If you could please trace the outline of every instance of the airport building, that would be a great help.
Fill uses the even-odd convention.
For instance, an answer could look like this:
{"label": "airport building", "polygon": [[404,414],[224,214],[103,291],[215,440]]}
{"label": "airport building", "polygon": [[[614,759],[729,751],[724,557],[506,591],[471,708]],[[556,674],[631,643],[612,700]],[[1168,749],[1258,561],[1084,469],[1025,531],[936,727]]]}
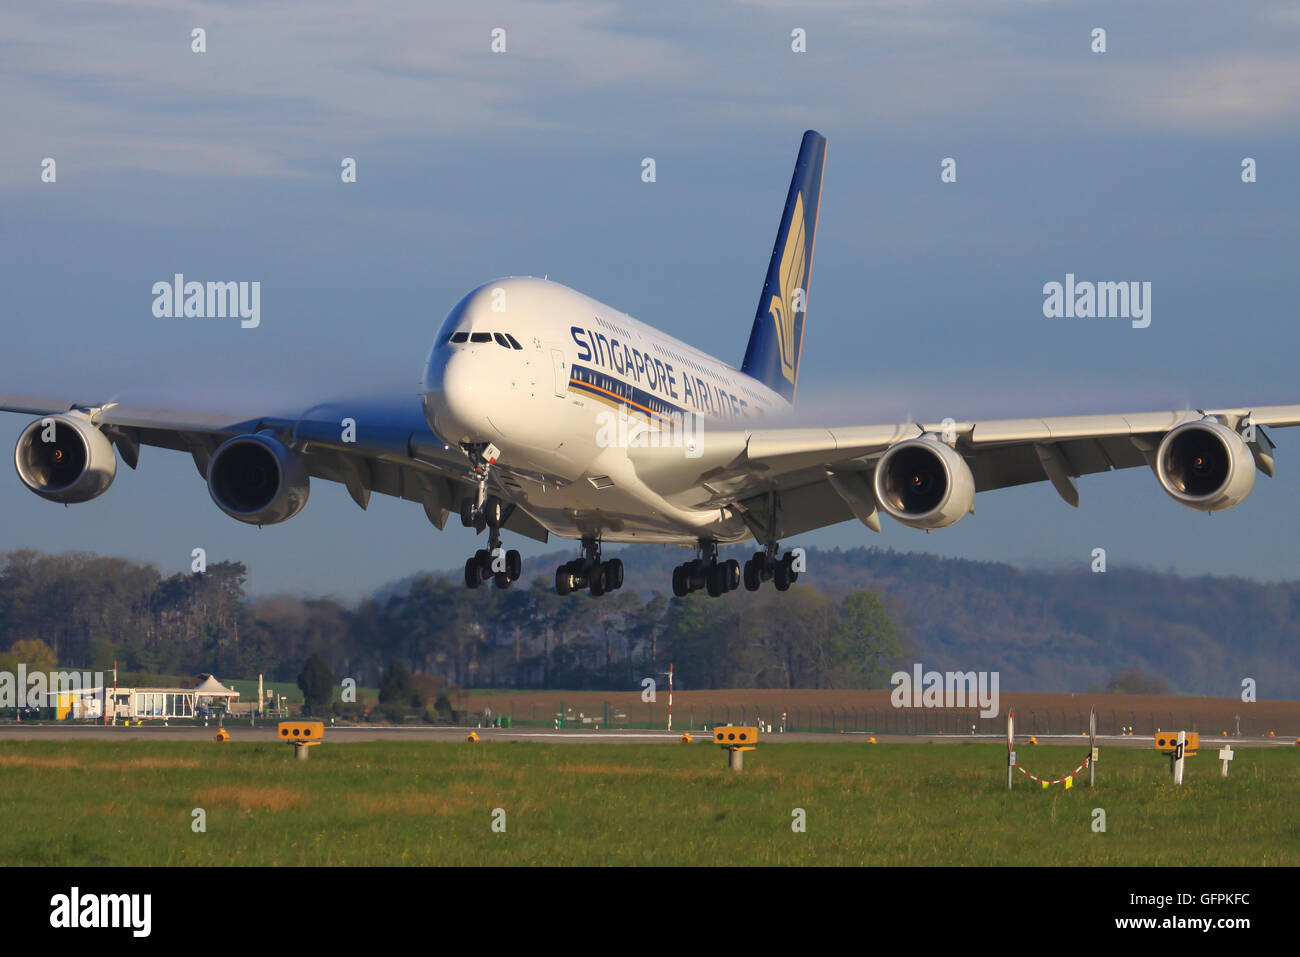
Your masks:
{"label": "airport building", "polygon": [[206,714],[214,715],[230,710],[239,692],[224,686],[213,675],[206,675],[195,688],[116,688],[108,690],[108,717],[113,720],[137,720],[202,717]]}

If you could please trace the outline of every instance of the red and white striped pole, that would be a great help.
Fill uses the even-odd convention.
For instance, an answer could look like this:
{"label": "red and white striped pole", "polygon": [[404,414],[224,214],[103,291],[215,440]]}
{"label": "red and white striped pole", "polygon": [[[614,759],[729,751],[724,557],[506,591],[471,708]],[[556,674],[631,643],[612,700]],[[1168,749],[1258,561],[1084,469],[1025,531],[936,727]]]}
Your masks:
{"label": "red and white striped pole", "polygon": [[668,720],[667,731],[672,732],[672,712],[673,690],[673,682],[674,666],[670,661],[670,669],[668,674],[669,680]]}

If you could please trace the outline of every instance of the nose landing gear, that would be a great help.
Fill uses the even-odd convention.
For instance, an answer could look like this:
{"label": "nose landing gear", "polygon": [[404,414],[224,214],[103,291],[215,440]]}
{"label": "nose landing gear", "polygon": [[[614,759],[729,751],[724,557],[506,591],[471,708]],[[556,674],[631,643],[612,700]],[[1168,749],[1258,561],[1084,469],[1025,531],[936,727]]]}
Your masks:
{"label": "nose landing gear", "polygon": [[623,587],[624,571],[622,560],[617,558],[602,562],[600,540],[593,538],[583,538],[582,543],[582,557],[556,567],[555,587],[558,595],[565,596],[586,587],[594,598]]}
{"label": "nose landing gear", "polygon": [[465,449],[474,463],[474,473],[477,484],[477,497],[462,499],[459,509],[462,524],[479,532],[489,529],[488,548],[479,550],[465,563],[465,583],[468,588],[475,588],[490,579],[500,589],[506,589],[521,576],[521,554],[516,550],[502,550],[500,529],[506,515],[506,506],[497,496],[487,494],[487,485],[491,469],[500,455],[499,450],[490,443],[484,446]]}

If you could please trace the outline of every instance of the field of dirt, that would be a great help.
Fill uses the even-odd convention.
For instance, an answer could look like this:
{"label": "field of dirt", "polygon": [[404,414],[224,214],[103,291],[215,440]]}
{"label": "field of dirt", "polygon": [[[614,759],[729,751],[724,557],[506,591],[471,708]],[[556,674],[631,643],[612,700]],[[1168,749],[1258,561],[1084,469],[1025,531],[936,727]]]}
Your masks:
{"label": "field of dirt", "polygon": [[[733,690],[677,691],[673,694],[673,727],[683,729],[721,723],[744,723],[760,720],[778,727],[783,713],[789,730],[843,730],[964,733],[974,724],[979,733],[1004,731],[1006,710],[1015,708],[1018,731],[1025,733],[1080,733],[1086,729],[1090,707],[1097,707],[1099,733],[1151,734],[1158,730],[1196,730],[1203,734],[1251,737],[1300,737],[1300,701],[1262,701],[1247,703],[1234,699],[1187,696],[1002,692],[997,717],[981,718],[975,708],[893,708],[890,690],[799,690],[737,689]],[[480,691],[462,695],[455,704],[476,717],[486,710],[525,725],[552,725],[563,707],[566,727],[607,723],[615,727],[665,726],[669,699],[666,684],[657,685],[653,702],[644,701],[642,692]]]}

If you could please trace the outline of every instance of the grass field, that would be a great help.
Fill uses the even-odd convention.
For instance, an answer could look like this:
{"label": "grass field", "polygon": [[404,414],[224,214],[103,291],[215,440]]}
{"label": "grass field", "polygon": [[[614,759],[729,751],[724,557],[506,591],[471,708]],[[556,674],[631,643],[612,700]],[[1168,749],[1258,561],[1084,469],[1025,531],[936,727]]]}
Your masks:
{"label": "grass field", "polygon": [[[1212,751],[1189,759],[1186,785],[1174,788],[1164,759],[1147,750],[1102,749],[1097,788],[1042,789],[1017,773],[1015,792],[1006,792],[1005,746],[994,744],[765,744],[747,755],[743,773],[726,771],[724,754],[711,744],[325,743],[303,764],[281,743],[40,741],[0,744],[0,864],[174,865],[591,864],[933,865],[940,864],[1300,865],[1300,749],[1241,749],[1225,781]],[[1078,765],[1087,747],[1022,748],[1022,758],[1036,774],[1054,777]],[[1105,809],[1106,833],[1093,833],[1093,808]],[[193,809],[206,811],[206,833],[192,831]],[[791,830],[796,807],[806,812],[806,834]],[[505,833],[492,831],[494,808],[505,810]]]}

